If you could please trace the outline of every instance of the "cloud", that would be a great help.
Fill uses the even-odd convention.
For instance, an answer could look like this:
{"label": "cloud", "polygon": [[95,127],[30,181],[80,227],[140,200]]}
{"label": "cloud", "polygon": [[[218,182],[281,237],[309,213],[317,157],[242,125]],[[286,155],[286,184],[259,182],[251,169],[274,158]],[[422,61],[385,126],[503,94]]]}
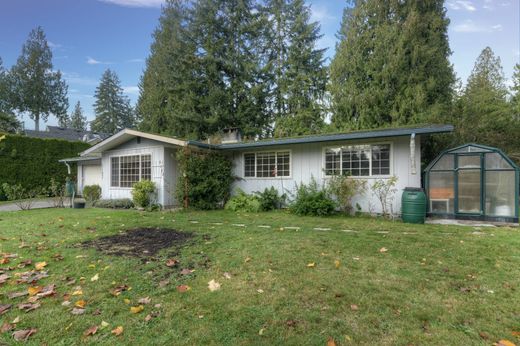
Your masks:
{"label": "cloud", "polygon": [[106,62],[97,60],[89,56],[87,56],[87,60],[86,63],[90,65],[107,64],[111,64],[111,62]]}
{"label": "cloud", "polygon": [[48,46],[53,50],[58,49],[63,47],[63,45],[61,44],[55,43],[51,41],[47,41]]}
{"label": "cloud", "polygon": [[461,23],[454,26],[453,29],[455,32],[464,33],[483,33],[487,32],[488,33],[493,32],[502,31],[503,28],[501,24],[493,25],[484,25],[478,24],[471,20],[465,20],[465,21]]}
{"label": "cloud", "polygon": [[473,1],[465,0],[457,0],[453,1],[448,1],[447,4],[450,9],[455,10],[463,10],[473,12],[477,10],[476,6],[471,2]]}
{"label": "cloud", "polygon": [[145,61],[146,60],[139,58],[135,58],[137,59],[130,59],[125,62],[132,63],[141,63]]}
{"label": "cloud", "polygon": [[138,95],[139,93],[139,87],[137,86],[127,86],[123,87],[123,92],[130,95]]}
{"label": "cloud", "polygon": [[78,73],[72,72],[73,73],[62,71],[62,75],[69,85],[91,86],[97,86],[99,82],[98,80],[93,78],[81,76]]}
{"label": "cloud", "polygon": [[322,22],[328,20],[332,20],[336,19],[336,17],[328,12],[327,8],[322,6],[312,6],[311,9],[311,18],[310,18],[312,22]]}
{"label": "cloud", "polygon": [[154,8],[160,8],[162,4],[163,5],[165,1],[163,0],[97,0],[99,1],[116,5],[128,7]]}

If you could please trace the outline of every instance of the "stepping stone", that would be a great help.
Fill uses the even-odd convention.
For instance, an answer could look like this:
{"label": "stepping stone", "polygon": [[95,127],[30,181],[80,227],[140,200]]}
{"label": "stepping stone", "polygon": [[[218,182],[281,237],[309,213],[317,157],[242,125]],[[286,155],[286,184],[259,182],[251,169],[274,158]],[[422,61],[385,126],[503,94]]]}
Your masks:
{"label": "stepping stone", "polygon": [[411,235],[417,234],[417,232],[402,232],[402,234]]}
{"label": "stepping stone", "polygon": [[290,226],[287,226],[282,228],[286,229],[299,230],[300,230],[300,227]]}
{"label": "stepping stone", "polygon": [[239,227],[246,227],[246,225],[244,224],[232,224],[232,226]]}
{"label": "stepping stone", "polygon": [[376,233],[383,234],[387,234],[390,232],[386,231],[376,231]]}
{"label": "stepping stone", "polygon": [[190,220],[190,223],[197,224],[200,222],[198,221]]}
{"label": "stepping stone", "polygon": [[313,230],[322,231],[329,231],[332,229],[330,228],[325,228],[317,227],[312,229],[315,229]]}
{"label": "stepping stone", "polygon": [[271,228],[271,226],[267,225],[259,225],[256,227],[263,228]]}
{"label": "stepping stone", "polygon": [[209,224],[216,225],[223,225],[223,223],[217,222],[213,222],[215,223],[211,223]]}
{"label": "stepping stone", "polygon": [[346,229],[348,230],[341,230],[341,232],[352,233],[357,233],[359,232],[354,230],[350,230]]}

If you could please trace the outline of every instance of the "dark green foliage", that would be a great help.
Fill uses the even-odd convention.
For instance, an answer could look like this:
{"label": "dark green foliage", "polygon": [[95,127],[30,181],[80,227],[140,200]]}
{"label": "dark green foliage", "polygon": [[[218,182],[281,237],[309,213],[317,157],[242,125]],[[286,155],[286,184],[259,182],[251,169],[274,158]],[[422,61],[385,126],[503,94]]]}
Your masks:
{"label": "dark green foliage", "polygon": [[123,89],[120,80],[115,72],[108,69],[103,73],[100,83],[95,91],[95,95],[96,100],[94,104],[94,108],[96,117],[91,124],[91,131],[113,134],[122,129],[127,128],[132,128],[135,123],[134,111],[131,106],[129,98],[123,94]]}
{"label": "dark green foliage", "polygon": [[100,200],[102,192],[101,187],[98,185],[88,185],[83,187],[83,189],[82,194],[87,203],[87,205],[92,206],[94,205]]}
{"label": "dark green foliage", "polygon": [[9,77],[12,94],[12,106],[20,112],[27,112],[30,118],[35,121],[35,129],[39,131],[39,123],[40,119],[47,120],[49,115],[54,115],[61,123],[63,117],[67,117],[68,100],[67,95],[68,87],[63,79],[60,71],[54,71],[52,61],[52,53],[49,47],[44,33],[41,27],[32,30],[26,43],[23,45],[22,52],[16,63],[12,68]]}
{"label": "dark green foliage", "polygon": [[100,199],[102,200],[98,200],[95,204],[95,207],[100,208],[121,209],[130,209],[134,208],[134,203],[129,199],[110,199],[106,200],[104,199]]}
{"label": "dark green foliage", "polygon": [[5,70],[2,65],[2,60],[0,57],[0,132],[4,132],[11,133],[15,132],[20,129],[21,125],[13,113],[12,104],[12,97],[11,86],[8,73],[7,74]]}
{"label": "dark green foliage", "polygon": [[253,212],[257,212],[262,211],[262,207],[260,199],[257,195],[247,194],[242,190],[238,189],[225,205],[225,209],[235,211]]}
{"label": "dark green foliage", "polygon": [[515,65],[512,81],[513,79],[512,95],[511,99],[512,113],[514,117],[518,120],[520,120],[520,62]]}
{"label": "dark green foliage", "polygon": [[290,211],[295,214],[305,216],[321,216],[330,215],[334,213],[337,206],[335,201],[331,197],[327,190],[323,188],[320,188],[314,178],[313,178],[308,185],[302,184],[297,187],[296,195],[294,200],[291,204],[289,208]]}
{"label": "dark green foliage", "polygon": [[[90,145],[82,142],[70,142],[61,140],[32,138],[18,135],[5,135],[5,138],[0,140],[0,183],[19,184],[26,189],[46,189],[49,185],[51,178],[53,178],[57,181],[65,181],[67,174],[67,167],[62,163],[58,162],[59,159],[76,156],[81,152],[90,147]],[[75,177],[75,171],[73,167],[72,173]],[[0,134],[0,138],[4,135]]]}
{"label": "dark green foliage", "polygon": [[8,199],[7,196],[6,192],[4,191],[3,184],[0,184],[0,201],[6,201]]}
{"label": "dark green foliage", "polygon": [[87,130],[87,118],[83,115],[83,111],[81,107],[79,100],[75,106],[74,110],[70,116],[69,127],[78,130]]}
{"label": "dark green foliage", "polygon": [[443,0],[403,1],[358,0],[352,2],[345,12],[339,36],[343,40],[338,44],[336,54],[331,64],[331,77],[330,90],[332,98],[332,121],[337,129],[359,129],[393,125],[439,121],[437,117],[450,111],[453,94],[454,75],[448,58],[451,53],[448,41],[447,30],[449,22]]}
{"label": "dark green foliage", "polygon": [[134,203],[137,207],[146,208],[155,203],[156,186],[154,182],[147,180],[141,180],[133,185],[131,195],[132,193],[132,198]]}
{"label": "dark green foliage", "polygon": [[232,163],[229,158],[216,152],[202,153],[185,150],[178,152],[177,158],[180,166],[180,173],[177,184],[176,196],[179,203],[185,205],[186,201],[188,206],[191,208],[207,210],[221,208],[229,198],[231,185],[234,179],[232,172]]}
{"label": "dark green foliage", "polygon": [[281,208],[285,201],[286,196],[284,194],[280,196],[277,189],[273,187],[265,188],[263,192],[258,192],[260,191],[255,192],[256,197],[257,196],[260,203],[260,211],[268,211],[277,209]]}

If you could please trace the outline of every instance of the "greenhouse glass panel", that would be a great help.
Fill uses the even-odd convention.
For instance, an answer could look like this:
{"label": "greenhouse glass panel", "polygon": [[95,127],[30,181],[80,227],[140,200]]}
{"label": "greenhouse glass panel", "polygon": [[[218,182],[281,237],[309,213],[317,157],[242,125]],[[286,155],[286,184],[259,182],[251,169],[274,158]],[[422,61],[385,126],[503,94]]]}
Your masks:
{"label": "greenhouse glass panel", "polygon": [[488,153],[485,155],[486,165],[486,169],[513,169],[513,168],[500,154],[496,153]]}
{"label": "greenhouse glass panel", "polygon": [[481,159],[480,155],[459,155],[458,160],[458,167],[461,168],[480,168],[481,164]]}
{"label": "greenhouse glass panel", "polygon": [[462,170],[458,172],[458,212],[465,213],[480,214],[482,209],[480,197],[481,197],[481,170]]}
{"label": "greenhouse glass panel", "polygon": [[446,155],[440,158],[437,162],[432,168],[432,170],[453,170],[454,168],[454,155],[448,154],[446,154]]}
{"label": "greenhouse glass panel", "polygon": [[430,202],[430,212],[435,213],[454,213],[454,172],[430,172],[429,189],[428,193]]}
{"label": "greenhouse glass panel", "polygon": [[455,150],[449,151],[452,153],[461,153],[478,152],[491,152],[491,150],[478,147],[474,146],[465,146],[465,147]]}
{"label": "greenhouse glass panel", "polygon": [[488,171],[486,174],[486,197],[485,201],[486,207],[486,214],[496,216],[514,217],[515,213],[515,189],[510,187],[515,186],[515,171]]}

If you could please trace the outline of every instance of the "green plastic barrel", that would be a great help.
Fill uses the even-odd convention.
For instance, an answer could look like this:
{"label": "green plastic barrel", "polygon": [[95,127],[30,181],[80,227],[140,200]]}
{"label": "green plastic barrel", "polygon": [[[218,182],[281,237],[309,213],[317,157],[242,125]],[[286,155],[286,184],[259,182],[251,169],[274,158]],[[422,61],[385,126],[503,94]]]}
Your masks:
{"label": "green plastic barrel", "polygon": [[426,196],[422,188],[412,188],[408,187],[404,189],[402,196],[402,210],[401,208],[403,222],[407,223],[411,223],[422,224],[425,222],[426,210]]}

